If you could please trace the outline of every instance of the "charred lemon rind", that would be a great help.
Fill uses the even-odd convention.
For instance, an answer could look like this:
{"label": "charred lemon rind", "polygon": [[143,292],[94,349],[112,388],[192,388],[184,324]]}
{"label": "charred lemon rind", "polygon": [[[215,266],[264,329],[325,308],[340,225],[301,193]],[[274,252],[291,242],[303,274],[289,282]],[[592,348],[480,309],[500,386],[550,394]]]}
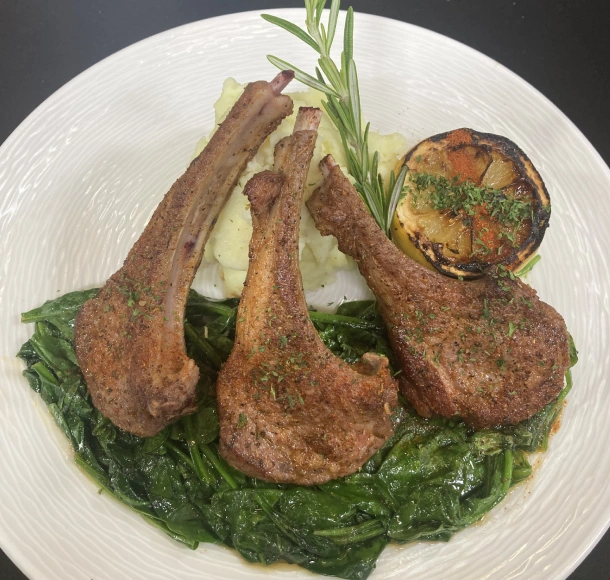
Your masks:
{"label": "charred lemon rind", "polygon": [[[509,229],[493,215],[487,215],[484,203],[472,218],[449,210],[439,211],[424,205],[422,214],[416,206],[415,193],[409,201],[409,192],[399,203],[392,225],[392,239],[405,253],[423,264],[451,277],[467,279],[479,278],[492,267],[501,264],[512,271],[520,268],[534,255],[541,243],[550,219],[550,198],[543,180],[527,155],[511,140],[502,136],[462,128],[436,135],[419,143],[407,153],[401,164],[408,167],[406,186],[410,185],[416,173],[443,176],[455,183],[469,182],[488,191],[500,191],[506,199],[519,200],[522,206],[527,205],[530,217],[518,223],[516,238],[509,242]],[[498,235],[496,240],[492,234],[486,234],[492,241],[493,250],[484,245],[481,232],[490,230]]]}

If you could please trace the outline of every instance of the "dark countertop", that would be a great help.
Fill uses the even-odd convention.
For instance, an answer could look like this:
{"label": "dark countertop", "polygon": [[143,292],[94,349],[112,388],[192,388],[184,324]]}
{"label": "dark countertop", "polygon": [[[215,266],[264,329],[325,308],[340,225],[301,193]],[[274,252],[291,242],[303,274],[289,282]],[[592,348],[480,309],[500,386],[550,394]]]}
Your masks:
{"label": "dark countertop", "polygon": [[[353,0],[343,2],[344,9],[351,4],[357,12],[367,12],[406,21],[441,33],[464,43],[493,58],[519,75],[546,96],[566,114],[586,136],[606,162],[610,164],[610,125],[608,121],[608,96],[610,92],[610,4],[602,0]],[[0,0],[0,144],[44,100],[69,80],[93,64],[130,44],[167,29],[200,19],[238,11],[304,6],[301,0],[130,0],[124,3],[113,0],[62,0],[56,3],[45,0]],[[570,580],[604,580],[610,576],[610,531],[571,576]],[[22,580],[26,577],[0,551],[0,577],[4,580]]]}

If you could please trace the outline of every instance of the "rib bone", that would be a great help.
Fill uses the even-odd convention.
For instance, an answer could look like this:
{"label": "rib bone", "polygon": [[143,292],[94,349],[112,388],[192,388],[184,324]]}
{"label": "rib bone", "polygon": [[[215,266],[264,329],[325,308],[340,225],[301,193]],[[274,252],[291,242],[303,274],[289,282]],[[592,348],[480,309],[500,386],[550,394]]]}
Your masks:
{"label": "rib bone", "polygon": [[249,84],[206,147],[165,195],[142,234],[129,253],[122,268],[109,279],[97,296],[84,305],[77,318],[75,330],[76,353],[94,403],[98,409],[118,426],[139,436],[153,436],[175,418],[195,411],[196,388],[199,372],[194,362],[186,355],[183,330],[184,309],[188,291],[200,262],[209,233],[239,177],[264,140],[292,110],[292,100],[280,92],[293,77],[292,71],[283,71],[270,83],[262,81]]}

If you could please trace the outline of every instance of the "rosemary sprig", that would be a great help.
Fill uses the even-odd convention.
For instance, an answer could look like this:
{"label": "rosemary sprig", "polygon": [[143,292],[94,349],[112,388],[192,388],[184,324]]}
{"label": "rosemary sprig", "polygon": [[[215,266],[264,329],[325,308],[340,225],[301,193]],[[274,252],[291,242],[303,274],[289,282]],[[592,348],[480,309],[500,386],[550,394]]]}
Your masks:
{"label": "rosemary sprig", "polygon": [[321,103],[340,134],[348,163],[348,171],[355,180],[355,186],[371,214],[385,233],[389,236],[392,219],[402,192],[407,169],[403,167],[397,176],[391,171],[387,191],[382,177],[378,172],[379,152],[370,154],[368,144],[369,122],[362,130],[362,120],[358,79],[353,54],[354,13],[352,7],[348,8],[345,24],[340,67],[332,60],[330,53],[336,30],[341,0],[331,0],[327,27],[320,21],[327,0],[305,0],[306,15],[305,30],[280,17],[263,14],[264,19],[290,32],[320,54],[314,77],[284,60],[271,55],[267,57],[271,63],[281,69],[292,69],[297,79],[306,85],[323,93],[327,100]]}

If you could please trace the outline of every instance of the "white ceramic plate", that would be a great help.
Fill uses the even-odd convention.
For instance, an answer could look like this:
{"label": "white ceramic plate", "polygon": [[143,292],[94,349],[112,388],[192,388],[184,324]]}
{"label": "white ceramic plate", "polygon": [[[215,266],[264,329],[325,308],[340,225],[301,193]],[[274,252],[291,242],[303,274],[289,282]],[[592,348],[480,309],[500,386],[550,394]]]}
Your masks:
{"label": "white ceramic plate", "polygon": [[[63,87],[28,117],[0,149],[0,374],[2,378],[0,412],[0,545],[27,575],[35,580],[109,579],[308,578],[311,574],[285,565],[269,569],[245,564],[234,551],[204,544],[195,553],[177,544],[103,493],[74,466],[67,443],[21,375],[22,366],[14,355],[32,330],[19,323],[19,313],[67,291],[98,285],[117,269],[162,196],[185,167],[197,140],[213,126],[212,106],[227,75],[244,82],[276,74],[264,57],[270,52],[312,71],[314,53],[288,34],[265,23],[253,12],[194,23],[140,42],[99,63]],[[507,136],[521,145],[544,176],[553,201],[552,223],[541,250],[543,257],[531,280],[542,296],[563,314],[582,354],[562,425],[531,481],[519,487],[481,523],[457,534],[449,543],[391,546],[383,555],[372,578],[464,579],[565,578],[591,549],[610,521],[610,431],[607,427],[609,357],[608,342],[609,235],[605,216],[610,215],[610,172],[585,138],[553,105],[518,77],[488,58],[456,42],[417,27],[357,13],[355,46],[365,115],[378,130],[403,132],[410,144],[435,133],[463,126]],[[277,11],[297,23],[304,20],[303,10]]]}

